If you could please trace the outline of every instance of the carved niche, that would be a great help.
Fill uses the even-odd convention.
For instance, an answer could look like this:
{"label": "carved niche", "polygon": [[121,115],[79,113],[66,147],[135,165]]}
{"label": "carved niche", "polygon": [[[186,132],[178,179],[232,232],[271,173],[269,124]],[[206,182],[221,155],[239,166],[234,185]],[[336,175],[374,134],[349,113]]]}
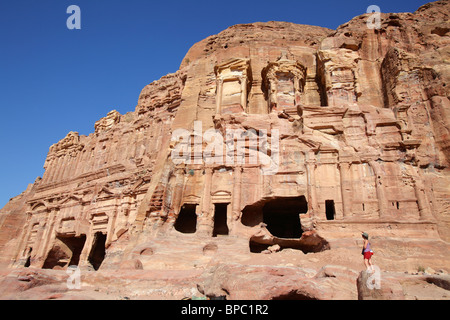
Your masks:
{"label": "carved niche", "polygon": [[296,61],[290,60],[282,56],[278,61],[269,63],[267,67],[263,69],[262,73],[263,77],[263,84],[267,95],[268,105],[268,112],[277,111],[281,111],[287,108],[292,108],[297,106],[300,104],[305,84],[306,74],[306,69],[303,65]]}
{"label": "carved niche", "polygon": [[246,59],[234,58],[215,66],[216,79],[217,79],[216,113],[219,114],[234,113],[247,112],[247,99],[251,83],[250,60]]}
{"label": "carved niche", "polygon": [[357,90],[356,79],[354,71],[357,68],[358,54],[350,50],[342,49],[337,53],[333,52],[330,50],[319,50],[318,55],[318,62],[319,76],[322,82],[323,90],[326,94],[327,105],[336,107],[345,106],[357,103]]}

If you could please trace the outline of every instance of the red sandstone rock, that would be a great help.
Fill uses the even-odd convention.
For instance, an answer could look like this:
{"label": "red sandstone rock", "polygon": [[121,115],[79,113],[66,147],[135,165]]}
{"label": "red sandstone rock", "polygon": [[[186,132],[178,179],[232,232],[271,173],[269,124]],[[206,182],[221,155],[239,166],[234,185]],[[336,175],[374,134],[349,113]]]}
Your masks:
{"label": "red sandstone rock", "polygon": [[[226,294],[228,298],[310,298],[321,299],[356,298],[355,276],[329,276],[340,270],[321,270],[315,278],[309,278],[294,268],[241,266],[244,260],[267,251],[265,262],[289,249],[332,259],[334,253],[345,247],[347,255],[357,254],[361,231],[369,232],[376,245],[375,257],[387,267],[402,269],[424,260],[432,268],[448,268],[450,231],[449,148],[449,1],[438,1],[421,7],[414,13],[382,14],[380,30],[366,28],[367,14],[355,18],[335,30],[280,22],[257,23],[233,26],[196,44],[189,50],[178,71],[148,85],[142,90],[135,111],[122,115],[114,110],[94,124],[95,132],[85,137],[73,131],[50,148],[44,167],[46,174],[0,211],[0,266],[58,269],[78,264],[84,272],[115,270],[141,272],[148,270],[203,270],[212,265],[214,272],[202,280],[205,294]],[[212,135],[233,147],[223,154],[220,147],[212,148]],[[14,282],[15,290],[29,289],[26,281]],[[171,287],[179,295],[192,289]],[[188,278],[194,288],[200,278]],[[261,285],[258,280],[269,277],[268,285]],[[323,266],[330,262],[314,258]],[[179,132],[189,134],[179,139]],[[99,275],[92,277],[103,283]],[[303,277],[300,285],[295,277]]]}

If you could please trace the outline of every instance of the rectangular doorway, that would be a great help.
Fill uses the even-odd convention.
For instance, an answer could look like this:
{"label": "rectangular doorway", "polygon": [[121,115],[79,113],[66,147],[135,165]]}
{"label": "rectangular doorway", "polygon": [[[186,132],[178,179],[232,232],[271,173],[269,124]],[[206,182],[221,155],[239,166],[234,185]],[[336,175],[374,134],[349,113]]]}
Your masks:
{"label": "rectangular doorway", "polygon": [[335,205],[334,200],[326,200],[325,202],[326,212],[326,216],[327,220],[334,220],[335,218]]}
{"label": "rectangular doorway", "polygon": [[179,214],[174,225],[174,227],[178,232],[185,233],[194,233],[196,232],[197,222],[197,217],[196,210],[197,204],[183,204],[183,206],[182,206]]}
{"label": "rectangular doorway", "polygon": [[227,215],[228,203],[215,203],[214,222],[213,237],[217,237],[219,235],[228,235],[229,231],[227,223]]}

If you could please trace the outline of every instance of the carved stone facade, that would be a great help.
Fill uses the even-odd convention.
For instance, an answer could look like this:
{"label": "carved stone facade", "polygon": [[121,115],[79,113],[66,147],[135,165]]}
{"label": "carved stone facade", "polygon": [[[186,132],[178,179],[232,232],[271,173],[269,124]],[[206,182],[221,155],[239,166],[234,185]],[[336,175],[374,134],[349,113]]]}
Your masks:
{"label": "carved stone facade", "polygon": [[268,94],[269,111],[283,110],[286,108],[292,108],[300,105],[302,96],[304,90],[306,74],[306,69],[302,65],[295,61],[289,60],[285,58],[282,58],[276,62],[271,62],[263,71],[263,75],[267,96]]}
{"label": "carved stone facade", "polygon": [[[59,268],[74,264],[88,268],[118,268],[141,252],[145,243],[179,233],[192,234],[199,239],[230,236],[247,240],[251,252],[259,252],[271,245],[311,252],[326,250],[337,241],[351,241],[349,235],[364,228],[385,236],[407,238],[449,239],[448,158],[448,69],[443,61],[449,52],[441,52],[442,58],[432,60],[420,50],[402,42],[392,45],[397,29],[388,23],[394,18],[384,15],[382,32],[361,27],[365,20],[356,18],[335,32],[324,28],[277,23],[236,26],[200,42],[190,50],[177,73],[168,75],[144,88],[135,111],[122,115],[114,111],[95,124],[95,133],[85,137],[72,133],[50,148],[42,180],[36,182],[23,207],[26,222],[14,252],[8,256],[12,265]],[[184,161],[175,163],[170,155],[182,142],[188,155]],[[223,139],[222,153],[217,149],[211,153],[211,136]],[[184,142],[172,138],[177,129],[192,132]],[[447,40],[436,35],[431,43],[439,50]],[[151,264],[151,257],[140,255],[143,268]],[[408,32],[419,43],[420,34],[407,28]],[[266,171],[275,162],[276,170]]]}
{"label": "carved stone facade", "polygon": [[230,59],[230,60],[215,67],[215,71],[217,80],[217,98],[216,96],[217,104],[216,112],[219,114],[224,113],[238,113],[247,111],[247,104],[249,85],[251,82],[251,71],[249,70],[250,64],[248,59]]}

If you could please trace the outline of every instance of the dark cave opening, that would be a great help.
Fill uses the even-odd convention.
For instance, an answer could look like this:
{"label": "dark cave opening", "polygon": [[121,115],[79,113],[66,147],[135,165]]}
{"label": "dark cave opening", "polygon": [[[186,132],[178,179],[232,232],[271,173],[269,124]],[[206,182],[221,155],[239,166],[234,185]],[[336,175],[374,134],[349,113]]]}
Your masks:
{"label": "dark cave opening", "polygon": [[181,209],[176,221],[174,225],[174,228],[178,231],[182,233],[195,233],[196,231],[197,225],[196,204],[184,204]]}
{"label": "dark cave opening", "polygon": [[288,293],[273,297],[272,298],[271,300],[318,300],[317,298],[309,296],[308,295],[303,293],[296,290],[293,290],[289,292]]}
{"label": "dark cave opening", "polygon": [[99,269],[105,257],[106,250],[105,246],[106,240],[106,235],[101,232],[96,232],[94,236],[93,246],[89,255],[88,260],[96,271],[97,270]]}
{"label": "dark cave opening", "polygon": [[303,232],[301,227],[300,214],[302,213],[306,213],[308,209],[306,199],[303,195],[299,197],[287,198],[277,198],[267,201],[262,208],[263,221],[267,226],[267,228],[272,235],[281,238],[300,238]]}
{"label": "dark cave opening", "polygon": [[86,235],[81,235],[80,237],[68,236],[57,236],[55,244],[49,252],[42,268],[45,269],[52,269],[56,267],[63,268],[71,265],[78,266],[80,258],[81,253],[84,247],[86,240]]}

